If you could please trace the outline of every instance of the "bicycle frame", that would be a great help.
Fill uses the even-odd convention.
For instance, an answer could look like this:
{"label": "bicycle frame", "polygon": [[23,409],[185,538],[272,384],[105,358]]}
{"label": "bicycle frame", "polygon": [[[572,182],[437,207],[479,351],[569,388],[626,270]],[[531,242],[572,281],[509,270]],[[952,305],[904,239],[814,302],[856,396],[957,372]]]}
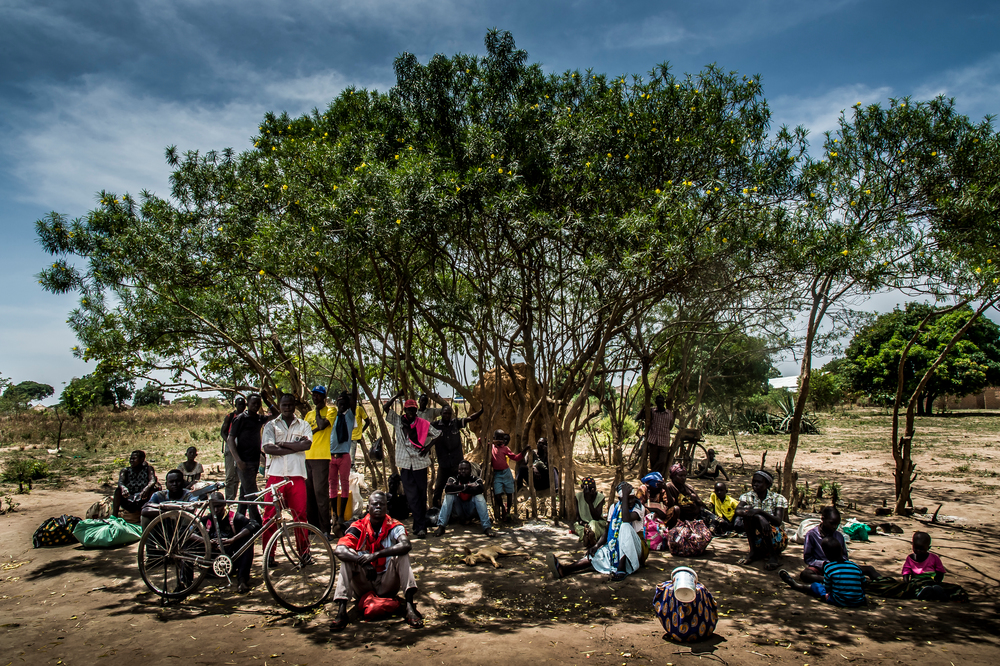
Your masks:
{"label": "bicycle frame", "polygon": [[[268,501],[240,500],[229,500],[225,502],[227,507],[232,504],[262,507],[273,507],[276,513],[265,522],[260,529],[256,532],[232,555],[228,557],[232,560],[239,558],[248,548],[252,548],[255,542],[271,527],[280,528],[284,520],[282,515],[287,506],[283,495],[275,491],[292,481],[287,479],[281,482],[265,488],[250,496],[258,497],[272,492],[272,499]],[[206,509],[210,511],[211,500],[206,499],[193,502],[170,502],[159,505],[161,511],[179,509],[194,514],[199,522],[205,517]],[[224,554],[221,532],[217,519],[213,524],[214,540],[210,535],[210,543],[218,547],[219,551]],[[200,557],[193,563],[197,566],[208,569],[216,558],[212,556],[209,562]]]}

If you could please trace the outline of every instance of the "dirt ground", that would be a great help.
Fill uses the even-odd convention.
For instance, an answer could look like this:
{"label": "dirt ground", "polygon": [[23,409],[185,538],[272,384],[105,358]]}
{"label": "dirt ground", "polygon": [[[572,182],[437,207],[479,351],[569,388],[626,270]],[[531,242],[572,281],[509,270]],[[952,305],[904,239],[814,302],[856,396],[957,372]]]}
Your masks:
{"label": "dirt ground", "polygon": [[[65,513],[80,516],[101,494],[99,486],[81,481],[16,497],[22,506],[0,518],[0,664],[276,664],[317,664],[336,659],[352,663],[509,664],[521,661],[619,665],[640,664],[834,664],[853,663],[947,665],[995,663],[1000,652],[997,594],[1000,580],[996,515],[1000,506],[999,414],[978,413],[975,420],[954,417],[920,422],[925,444],[916,458],[922,475],[914,497],[916,506],[941,507],[946,523],[928,526],[913,518],[888,517],[905,532],[850,544],[852,560],[898,576],[914,529],[928,530],[949,572],[947,580],[961,584],[971,593],[968,605],[872,599],[867,609],[837,609],[786,589],[775,572],[735,564],[746,545],[741,539],[715,539],[703,557],[684,559],[653,552],[645,568],[617,585],[594,573],[555,582],[547,573],[543,555],[551,550],[567,560],[581,554],[575,536],[546,522],[500,527],[497,542],[530,551],[530,558],[502,558],[499,570],[481,564],[471,569],[457,559],[459,548],[486,544],[477,527],[450,529],[446,537],[415,541],[412,556],[427,626],[413,631],[398,618],[372,623],[352,623],[342,635],[328,632],[331,606],[311,615],[290,615],[275,604],[260,581],[259,548],[253,590],[246,598],[208,584],[183,602],[163,608],[138,577],[135,545],[108,550],[85,550],[78,546],[33,550],[30,535],[45,518]],[[892,495],[891,460],[885,447],[885,418],[865,418],[827,422],[820,437],[804,438],[797,463],[801,483],[839,482],[845,518],[875,521],[874,510]],[[692,566],[718,601],[721,619],[712,639],[682,646],[667,640],[650,607],[655,587],[679,565]],[[750,475],[741,472],[732,439],[709,438],[735,477],[730,493],[738,496]],[[783,451],[783,438],[758,438],[740,442],[749,471],[762,450]],[[801,547],[790,543],[782,565],[797,572],[802,566]],[[607,492],[611,471],[584,464],[582,472],[596,475]],[[707,482],[693,482],[706,497],[711,492]]]}

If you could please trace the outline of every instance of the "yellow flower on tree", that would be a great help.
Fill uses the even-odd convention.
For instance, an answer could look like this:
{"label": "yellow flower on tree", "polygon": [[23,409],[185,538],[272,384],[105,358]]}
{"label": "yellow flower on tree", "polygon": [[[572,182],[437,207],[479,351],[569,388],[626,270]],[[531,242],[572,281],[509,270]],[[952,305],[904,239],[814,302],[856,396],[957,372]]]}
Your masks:
{"label": "yellow flower on tree", "polygon": [[849,251],[847,250],[845,250],[841,252],[842,255],[847,256],[849,253]]}

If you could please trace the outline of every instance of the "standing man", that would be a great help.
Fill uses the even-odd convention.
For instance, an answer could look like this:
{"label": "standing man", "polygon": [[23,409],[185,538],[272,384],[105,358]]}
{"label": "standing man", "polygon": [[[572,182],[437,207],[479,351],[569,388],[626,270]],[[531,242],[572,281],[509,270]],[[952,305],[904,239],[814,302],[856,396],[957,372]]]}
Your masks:
{"label": "standing man", "polygon": [[463,418],[453,418],[453,411],[451,405],[446,405],[441,411],[440,418],[430,424],[442,433],[434,442],[438,464],[435,487],[433,495],[432,506],[441,507],[442,494],[449,479],[458,476],[458,466],[464,458],[463,445],[460,430],[466,427],[468,423],[475,421],[482,415],[483,409]]}
{"label": "standing man", "polygon": [[429,407],[429,396],[426,394],[421,394],[418,399],[418,406],[417,417],[424,419],[431,422],[439,418],[443,412],[443,408]]}
{"label": "standing man", "polygon": [[[655,400],[656,407],[651,410],[646,438],[649,470],[659,472],[663,475],[667,475],[666,465],[669,453],[671,441],[670,434],[675,418],[675,414],[670,403],[667,402],[661,393]],[[636,421],[645,419],[645,408],[636,415]]]}
{"label": "standing man", "polygon": [[[313,441],[311,428],[308,423],[295,415],[296,399],[294,395],[286,393],[279,400],[280,417],[269,421],[264,425],[261,441],[261,450],[271,458],[265,485],[269,486],[287,480],[293,482],[276,491],[283,495],[295,522],[307,520],[307,496],[306,483],[307,471],[305,451],[311,448]],[[308,547],[305,535],[296,532],[297,549],[300,555],[306,555]],[[265,522],[276,512],[274,506],[266,506],[263,517]],[[276,530],[272,526],[263,534],[263,543],[267,544]],[[263,500],[272,499],[269,494],[265,494]],[[273,551],[265,556],[273,557]]]}
{"label": "standing man", "polygon": [[304,419],[312,430],[312,445],[305,453],[306,462],[307,508],[308,522],[327,534],[331,532],[329,490],[330,444],[331,423],[328,419],[329,409],[326,402],[327,388],[321,384],[312,388],[312,399],[315,407],[305,415]]}
{"label": "standing man", "polygon": [[[257,476],[261,458],[261,431],[264,425],[277,416],[277,411],[268,399],[270,415],[259,414],[262,404],[262,394],[253,393],[247,398],[247,409],[233,420],[227,440],[227,446],[236,463],[240,482],[239,499],[244,501],[246,496],[257,492]],[[250,516],[257,524],[262,522],[260,514],[256,506],[249,506]],[[247,505],[240,505],[238,512],[242,515],[247,515]]]}
{"label": "standing man", "polygon": [[355,409],[357,398],[357,387],[356,374],[352,371],[352,393],[342,392],[336,402],[337,411],[332,427],[328,444],[330,453],[329,474],[329,493],[331,505],[334,509],[334,520],[338,533],[343,534],[344,515],[349,499],[349,476],[353,460],[351,454],[353,442],[352,437],[355,426]]}
{"label": "standing man", "polygon": [[414,537],[423,539],[427,537],[426,511],[427,489],[427,470],[430,464],[428,454],[430,450],[429,443],[440,435],[440,431],[425,420],[417,416],[418,405],[416,400],[410,399],[405,401],[402,416],[390,409],[393,403],[404,395],[401,390],[384,404],[385,420],[395,428],[395,455],[408,505],[414,517],[413,522]]}
{"label": "standing man", "polygon": [[221,428],[222,442],[223,440],[222,451],[224,456],[225,474],[225,500],[236,500],[239,487],[238,467],[228,447],[227,442],[231,426],[234,420],[246,410],[247,401],[240,395],[234,402],[234,410],[226,415]]}

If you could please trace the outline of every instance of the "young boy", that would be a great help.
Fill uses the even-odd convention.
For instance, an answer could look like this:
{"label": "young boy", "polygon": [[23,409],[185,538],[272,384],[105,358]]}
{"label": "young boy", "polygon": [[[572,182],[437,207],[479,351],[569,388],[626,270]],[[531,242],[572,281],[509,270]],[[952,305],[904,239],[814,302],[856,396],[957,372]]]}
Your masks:
{"label": "young boy", "polygon": [[739,502],[728,495],[728,485],[723,481],[718,481],[714,487],[714,491],[710,496],[710,503],[715,514],[718,518],[718,527],[717,532],[721,535],[726,535],[731,532],[738,533],[744,531],[741,518],[735,517],[735,512]]}
{"label": "young boy", "polygon": [[[491,461],[493,473],[493,483],[495,507],[495,518],[499,521],[507,522],[510,518],[510,511],[513,504],[513,494],[515,490],[514,478],[509,467],[508,459],[518,462],[524,459],[530,447],[518,454],[514,454],[509,448],[510,435],[499,429],[494,432],[491,450]],[[506,506],[502,498],[506,495]]]}
{"label": "young boy", "polygon": [[855,607],[867,604],[865,592],[865,577],[876,578],[881,576],[871,566],[860,566],[847,559],[840,542],[833,535],[821,539],[821,546],[826,558],[823,568],[823,583],[815,582],[808,584],[795,581],[787,571],[781,570],[778,575],[791,588],[818,598],[827,603],[844,607]]}
{"label": "young boy", "polygon": [[727,474],[721,464],[716,458],[716,453],[713,448],[706,451],[707,457],[699,462],[697,471],[693,474],[693,478],[709,478],[717,479],[721,472],[726,481],[730,480]]}

